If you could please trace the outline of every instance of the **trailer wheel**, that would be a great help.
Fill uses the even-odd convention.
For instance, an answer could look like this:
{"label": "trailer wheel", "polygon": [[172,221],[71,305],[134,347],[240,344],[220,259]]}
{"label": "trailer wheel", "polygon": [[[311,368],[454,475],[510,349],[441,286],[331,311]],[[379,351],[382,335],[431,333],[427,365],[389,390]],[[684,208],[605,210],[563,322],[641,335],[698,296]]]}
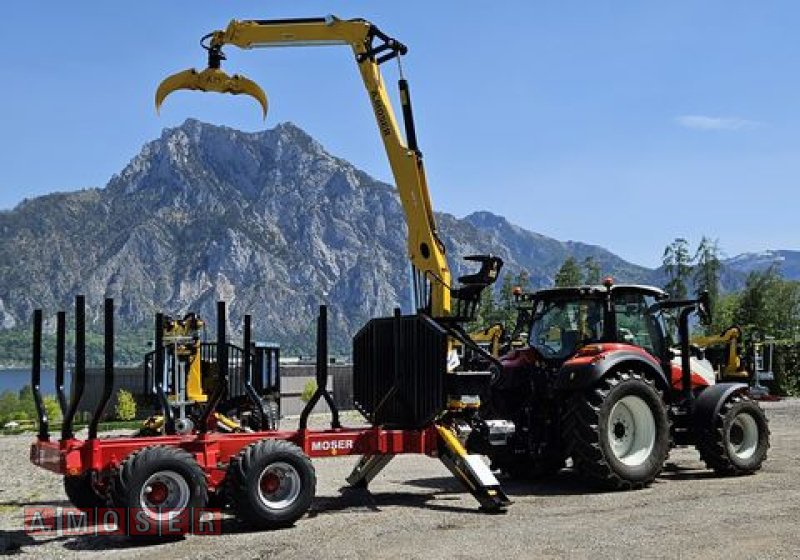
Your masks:
{"label": "trailer wheel", "polygon": [[591,391],[573,397],[564,419],[564,439],[576,469],[588,478],[596,481],[609,488],[622,490],[641,488],[651,483],[661,471],[669,451],[670,428],[666,409],[660,393],[652,381],[634,370],[610,375]]}
{"label": "trailer wheel", "polygon": [[227,473],[227,483],[233,509],[240,519],[258,528],[271,529],[290,526],[308,510],[315,495],[316,479],[314,468],[310,460],[299,447],[287,441],[267,439],[252,444],[244,448],[230,463]]}
{"label": "trailer wheel", "polygon": [[64,486],[65,492],[69,500],[75,508],[86,509],[109,506],[109,496],[98,493],[92,482],[92,472],[86,472],[76,476],[64,476]]}
{"label": "trailer wheel", "polygon": [[760,469],[770,447],[768,421],[761,407],[745,395],[737,394],[729,398],[723,405],[713,424],[702,431],[698,439],[697,448],[706,466],[721,475],[738,475],[751,474]]}
{"label": "trailer wheel", "polygon": [[164,446],[150,446],[130,454],[123,462],[116,478],[113,493],[115,507],[140,508],[145,516],[156,523],[167,521],[179,515],[188,508],[198,508],[205,507],[208,499],[207,484],[203,470],[189,453],[182,449]]}

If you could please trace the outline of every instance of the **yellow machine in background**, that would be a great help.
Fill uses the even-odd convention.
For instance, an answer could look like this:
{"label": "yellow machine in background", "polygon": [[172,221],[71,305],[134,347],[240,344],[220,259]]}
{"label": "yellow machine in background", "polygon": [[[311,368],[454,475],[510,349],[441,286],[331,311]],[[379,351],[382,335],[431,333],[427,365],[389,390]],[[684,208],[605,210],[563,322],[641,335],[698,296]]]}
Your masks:
{"label": "yellow machine in background", "polygon": [[[723,333],[719,335],[696,336],[691,338],[691,344],[706,349],[706,357],[714,366],[719,380],[745,380],[749,379],[749,373],[743,366],[739,352],[739,345],[742,338],[742,329],[737,326],[732,326]],[[716,355],[713,355],[716,348],[722,351]]]}
{"label": "yellow machine in background", "polygon": [[[209,398],[203,389],[202,376],[202,364],[200,342],[200,332],[204,326],[204,322],[194,313],[189,313],[180,320],[175,320],[170,317],[165,317],[164,330],[164,341],[167,346],[172,348],[176,359],[184,363],[186,374],[185,392],[186,400],[195,403],[204,403]],[[169,394],[170,400],[176,401],[182,396],[175,391]]]}
{"label": "yellow machine in background", "polygon": [[[204,322],[196,313],[190,312],[181,319],[175,319],[169,316],[164,316],[163,339],[165,351],[170,367],[166,368],[168,372],[167,398],[170,406],[177,410],[176,429],[178,433],[189,433],[193,428],[192,411],[198,405],[208,402],[208,392],[205,386],[203,365],[201,353],[201,333],[205,326]],[[160,433],[164,425],[164,417],[158,413],[145,420],[138,435],[151,436]],[[215,411],[217,426],[224,431],[241,431],[245,429],[238,421]]]}
{"label": "yellow machine in background", "polygon": [[[469,332],[469,338],[481,348],[493,356],[500,357],[505,341],[505,327],[500,323],[496,323],[486,328]],[[462,359],[464,355],[464,346],[457,342],[452,345]]]}

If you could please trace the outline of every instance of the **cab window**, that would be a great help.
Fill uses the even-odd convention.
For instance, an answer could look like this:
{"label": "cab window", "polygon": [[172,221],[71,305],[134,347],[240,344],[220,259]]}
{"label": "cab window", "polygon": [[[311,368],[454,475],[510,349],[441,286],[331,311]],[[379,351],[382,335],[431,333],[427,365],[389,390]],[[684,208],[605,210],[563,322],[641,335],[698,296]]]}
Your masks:
{"label": "cab window", "polygon": [[626,294],[615,294],[613,304],[615,317],[616,339],[621,342],[638,346],[646,350],[654,356],[660,356],[663,346],[660,323],[661,319],[656,312],[651,311],[654,302],[654,298],[640,294]]}
{"label": "cab window", "polygon": [[603,335],[603,302],[595,299],[583,299],[581,300],[559,300],[538,302],[534,312],[529,339],[529,345],[537,349],[545,358],[565,358],[571,356],[583,345],[601,340]]}

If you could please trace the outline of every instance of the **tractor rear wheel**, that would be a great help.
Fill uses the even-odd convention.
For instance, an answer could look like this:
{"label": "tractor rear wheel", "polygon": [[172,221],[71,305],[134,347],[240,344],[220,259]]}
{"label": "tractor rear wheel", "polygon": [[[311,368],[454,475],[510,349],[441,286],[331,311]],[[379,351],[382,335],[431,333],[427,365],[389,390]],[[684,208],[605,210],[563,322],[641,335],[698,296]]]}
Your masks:
{"label": "tractor rear wheel", "polygon": [[310,460],[299,447],[287,441],[267,439],[248,445],[230,462],[227,472],[227,490],[236,516],[257,528],[272,529],[290,526],[307,512],[315,495],[316,479],[314,468]]}
{"label": "tractor rear wheel", "polygon": [[130,454],[123,462],[115,481],[113,494],[115,507],[135,508],[155,524],[164,523],[176,517],[189,508],[201,508],[206,506],[208,498],[206,477],[202,469],[190,453],[182,449],[164,446],[149,446]]}
{"label": "tractor rear wheel", "polygon": [[666,407],[661,394],[650,379],[635,371],[614,373],[602,380],[599,385],[583,394],[575,395],[564,418],[564,440],[575,467],[581,474],[610,488],[623,490],[641,488],[651,483],[661,471],[669,451],[670,430]]}
{"label": "tractor rear wheel", "polygon": [[74,476],[64,476],[64,486],[65,492],[69,500],[75,508],[86,509],[109,506],[109,500],[108,496],[101,495],[96,489],[93,483],[91,472],[86,472],[82,474]]}
{"label": "tractor rear wheel", "polygon": [[701,433],[698,439],[697,448],[707,467],[722,475],[736,475],[751,474],[760,469],[770,447],[768,421],[762,408],[745,395],[737,394],[727,399],[711,426],[706,427]]}

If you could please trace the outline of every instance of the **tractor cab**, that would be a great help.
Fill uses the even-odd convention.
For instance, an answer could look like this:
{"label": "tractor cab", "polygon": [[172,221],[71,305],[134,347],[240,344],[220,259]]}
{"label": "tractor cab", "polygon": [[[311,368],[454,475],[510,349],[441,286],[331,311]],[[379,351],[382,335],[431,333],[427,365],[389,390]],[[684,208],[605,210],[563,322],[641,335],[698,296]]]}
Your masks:
{"label": "tractor cab", "polygon": [[[588,286],[553,288],[518,295],[519,312],[528,324],[518,327],[518,331],[527,333],[527,346],[553,367],[568,366],[574,361],[581,363],[586,357],[624,350],[641,354],[656,362],[669,374],[672,387],[679,390],[682,378],[682,351],[680,341],[675,339],[668,325],[677,320],[668,313],[672,306],[667,293],[657,287],[628,284],[615,284],[608,278],[602,286]],[[690,346],[689,350],[693,388],[711,385],[715,382],[714,368],[699,349]]]}

